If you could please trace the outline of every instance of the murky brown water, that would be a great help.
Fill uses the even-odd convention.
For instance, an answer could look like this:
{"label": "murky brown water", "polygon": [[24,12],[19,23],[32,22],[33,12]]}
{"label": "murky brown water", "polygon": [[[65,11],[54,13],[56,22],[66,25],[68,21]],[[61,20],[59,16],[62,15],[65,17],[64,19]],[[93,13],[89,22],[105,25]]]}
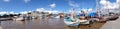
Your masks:
{"label": "murky brown water", "polygon": [[[32,20],[20,21],[1,21],[0,29],[73,29],[75,28],[69,27],[68,27],[64,24],[63,19],[39,19],[37,20]],[[82,29],[89,29],[89,27],[83,26],[79,27]],[[103,26],[103,23],[96,23],[101,25],[97,25],[97,27],[94,27],[98,29],[102,24]]]}

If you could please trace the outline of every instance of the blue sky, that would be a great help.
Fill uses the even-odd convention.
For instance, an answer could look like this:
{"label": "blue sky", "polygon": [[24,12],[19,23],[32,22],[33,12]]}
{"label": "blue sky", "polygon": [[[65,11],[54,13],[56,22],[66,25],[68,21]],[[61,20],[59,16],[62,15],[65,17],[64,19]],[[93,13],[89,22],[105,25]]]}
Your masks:
{"label": "blue sky", "polygon": [[[74,7],[75,8],[77,9],[75,10],[79,10],[83,8],[87,8],[88,10],[88,8],[95,9],[96,1],[94,0],[25,0],[27,1],[23,0],[0,0],[0,12],[5,11],[9,12],[13,11],[18,13],[24,11],[32,11],[37,9],[38,8],[44,8],[48,10],[52,8],[53,7],[54,10],[63,11],[69,10],[69,9]],[[111,2],[116,2],[116,0],[108,0]],[[49,6],[52,4],[55,4],[55,6]],[[101,0],[99,0],[99,1],[100,1]]]}

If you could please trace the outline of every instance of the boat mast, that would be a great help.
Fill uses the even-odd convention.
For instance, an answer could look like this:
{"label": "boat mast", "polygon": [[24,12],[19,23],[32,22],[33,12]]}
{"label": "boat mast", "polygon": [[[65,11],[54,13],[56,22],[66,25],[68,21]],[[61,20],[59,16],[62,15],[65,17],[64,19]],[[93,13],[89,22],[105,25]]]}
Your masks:
{"label": "boat mast", "polygon": [[109,16],[110,9],[109,11],[108,4],[106,3],[107,8],[106,9]]}
{"label": "boat mast", "polygon": [[96,0],[96,9],[98,16],[100,16],[100,12],[101,12],[99,9],[99,5],[98,0]]}
{"label": "boat mast", "polygon": [[[74,14],[74,8],[71,8],[71,15],[75,15]],[[73,17],[74,16],[72,16],[72,17]]]}

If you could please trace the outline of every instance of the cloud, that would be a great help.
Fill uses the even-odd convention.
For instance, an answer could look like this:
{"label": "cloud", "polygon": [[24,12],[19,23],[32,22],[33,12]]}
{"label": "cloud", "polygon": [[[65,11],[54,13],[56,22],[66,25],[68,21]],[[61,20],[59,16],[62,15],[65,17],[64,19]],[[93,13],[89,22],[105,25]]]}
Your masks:
{"label": "cloud", "polygon": [[37,8],[36,11],[43,12],[48,12],[54,14],[60,13],[60,11],[54,10],[47,10],[44,8]]}
{"label": "cloud", "polygon": [[73,1],[72,0],[68,0],[68,4],[73,7],[79,7],[79,5]]}
{"label": "cloud", "polygon": [[82,8],[81,11],[83,11],[87,13],[93,12],[96,11],[91,8]]}
{"label": "cloud", "polygon": [[26,11],[24,11],[19,13],[23,14],[27,14],[29,12]]}
{"label": "cloud", "polygon": [[56,7],[56,4],[54,3],[50,4],[49,6],[52,8]]}
{"label": "cloud", "polygon": [[45,10],[44,8],[38,8],[35,10],[41,12]]}
{"label": "cloud", "polygon": [[11,11],[10,14],[15,14],[15,12],[13,11]]}
{"label": "cloud", "polygon": [[33,11],[29,11],[27,12],[31,12]]}
{"label": "cloud", "polygon": [[11,0],[2,0],[5,2],[9,2]]}
{"label": "cloud", "polygon": [[[81,8],[83,9],[75,10],[74,11],[74,13],[77,14],[81,13],[81,11],[83,11],[87,13],[90,13],[95,11],[91,8]],[[73,10],[68,10],[68,12],[66,13],[71,13]]]}
{"label": "cloud", "polygon": [[116,0],[118,4],[119,2],[120,4],[120,0]]}
{"label": "cloud", "polygon": [[2,12],[0,12],[0,15],[7,14],[9,13],[4,11]]}
{"label": "cloud", "polygon": [[118,9],[119,8],[119,4],[116,2],[112,2],[105,0],[101,0],[100,3],[102,5],[102,9]]}
{"label": "cloud", "polygon": [[9,14],[7,15],[12,14],[18,14],[20,13],[16,13],[13,11],[9,12],[5,11],[1,11],[3,12],[0,12],[0,15]]}
{"label": "cloud", "polygon": [[56,14],[60,13],[60,12],[56,10],[54,10],[50,11],[52,10],[47,10],[43,12],[48,12],[54,14]]}
{"label": "cloud", "polygon": [[116,4],[117,2],[119,5],[119,9],[120,7],[120,0],[117,0]]}
{"label": "cloud", "polygon": [[25,3],[27,3],[32,0],[24,0]]}

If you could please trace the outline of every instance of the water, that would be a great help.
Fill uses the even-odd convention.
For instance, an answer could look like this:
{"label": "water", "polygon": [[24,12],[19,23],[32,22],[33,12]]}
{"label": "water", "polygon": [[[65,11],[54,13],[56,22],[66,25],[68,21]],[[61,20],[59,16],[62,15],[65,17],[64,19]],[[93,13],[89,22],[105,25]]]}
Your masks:
{"label": "water", "polygon": [[[11,21],[13,20],[9,21],[1,21],[0,28],[1,29],[76,29],[72,27],[67,27],[64,22],[63,19],[49,18],[50,19],[45,18],[47,19],[38,19],[32,20],[18,21]],[[89,27],[85,26],[81,26],[80,29],[89,29]],[[98,27],[103,25],[101,24],[103,23],[96,23],[99,25],[96,27],[95,25],[95,28],[100,28]]]}
{"label": "water", "polygon": [[66,29],[64,25],[65,25],[62,19],[38,19],[36,20],[32,20],[20,21],[1,21],[1,26],[0,27],[3,29]]}

